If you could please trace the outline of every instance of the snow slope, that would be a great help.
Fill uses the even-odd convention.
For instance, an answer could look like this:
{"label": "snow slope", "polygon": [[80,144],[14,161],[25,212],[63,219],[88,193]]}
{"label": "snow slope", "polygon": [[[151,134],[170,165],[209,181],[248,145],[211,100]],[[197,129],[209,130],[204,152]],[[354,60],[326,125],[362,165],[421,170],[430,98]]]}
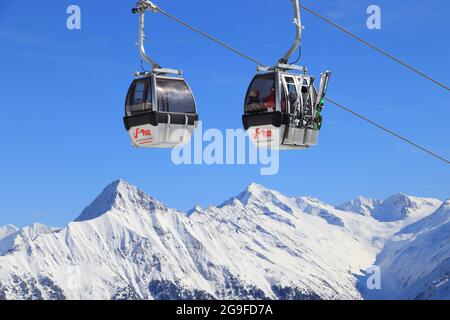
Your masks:
{"label": "snow slope", "polygon": [[0,255],[4,254],[11,250],[17,250],[26,246],[27,246],[27,243],[36,239],[41,235],[53,232],[59,229],[48,227],[44,225],[36,223],[36,224],[19,229],[14,226],[7,226],[2,229],[9,231],[4,232],[4,238],[0,237]]}
{"label": "snow slope", "polygon": [[0,226],[0,254],[1,254],[9,249],[11,245],[11,241],[7,238],[13,234],[14,234],[19,230],[16,226],[12,225],[6,225],[4,226]]}
{"label": "snow slope", "polygon": [[3,226],[0,226],[0,241],[6,237],[18,231],[18,229],[16,226],[12,225],[7,225]]}
{"label": "snow slope", "polygon": [[[61,230],[37,225],[11,233],[0,242],[5,247],[0,253],[0,299],[264,299],[362,299],[358,288],[358,280],[372,263],[388,239],[406,225],[426,215],[432,206],[417,204],[403,220],[392,222],[379,221],[368,215],[341,210],[310,197],[288,197],[278,192],[253,184],[237,196],[216,207],[202,208],[196,207],[187,214],[169,208],[132,185],[120,180],[108,186],[81,214],[76,220]],[[441,203],[436,200],[435,211]]]}
{"label": "snow slope", "polygon": [[339,209],[346,211],[354,212],[360,214],[364,216],[372,216],[372,213],[376,206],[381,203],[381,201],[372,199],[365,198],[365,197],[360,196],[356,198],[337,207]]}
{"label": "snow slope", "polygon": [[377,258],[377,264],[381,269],[382,290],[368,291],[365,297],[376,299],[450,299],[450,200],[448,200],[433,214],[419,221],[404,228],[391,238]]}

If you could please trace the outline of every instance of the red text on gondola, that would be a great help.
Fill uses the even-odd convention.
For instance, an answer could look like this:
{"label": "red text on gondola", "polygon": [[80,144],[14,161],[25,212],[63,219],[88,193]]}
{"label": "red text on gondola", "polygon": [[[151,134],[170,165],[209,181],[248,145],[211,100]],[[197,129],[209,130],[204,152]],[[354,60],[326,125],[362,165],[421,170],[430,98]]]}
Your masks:
{"label": "red text on gondola", "polygon": [[152,135],[152,134],[151,130],[142,129],[138,128],[136,128],[135,133],[133,135],[134,139],[139,139],[140,136],[145,137],[151,137]]}
{"label": "red text on gondola", "polygon": [[265,138],[272,138],[272,130],[270,129],[264,129],[256,128],[255,133],[254,131],[253,137],[254,139]]}

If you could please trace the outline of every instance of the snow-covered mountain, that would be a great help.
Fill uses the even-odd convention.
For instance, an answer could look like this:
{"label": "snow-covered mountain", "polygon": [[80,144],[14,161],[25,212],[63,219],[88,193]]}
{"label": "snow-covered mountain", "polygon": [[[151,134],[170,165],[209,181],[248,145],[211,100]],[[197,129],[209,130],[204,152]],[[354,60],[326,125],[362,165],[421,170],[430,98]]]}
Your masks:
{"label": "snow-covered mountain", "polygon": [[[403,219],[396,214],[403,211],[397,206],[386,206],[386,216],[398,217],[394,223],[373,218],[378,202],[374,202],[369,214],[357,214],[342,207],[338,209],[311,197],[288,197],[278,192],[253,184],[237,196],[216,207],[202,208],[198,206],[186,213],[169,208],[132,185],[120,180],[108,186],[81,214],[76,220],[61,230],[37,225],[19,230],[13,228],[0,239],[0,299],[250,299],[361,299],[362,295],[358,289],[358,281],[390,238],[402,228],[434,212],[442,203],[436,199],[432,201],[404,196],[415,201],[415,206],[409,205]],[[444,248],[442,255],[449,255],[449,248]],[[435,252],[432,246],[423,250]]]}
{"label": "snow-covered mountain", "polygon": [[391,196],[383,201],[380,200],[368,199],[361,196],[349,202],[343,204],[337,207],[342,210],[354,212],[366,216],[371,216],[377,220],[383,222],[393,222],[407,219],[410,222],[426,216],[433,212],[442,202],[436,199],[422,198],[414,197],[399,193]]}
{"label": "snow-covered mountain", "polygon": [[5,233],[5,235],[2,239],[0,236],[0,255],[4,254],[11,250],[18,250],[19,248],[23,248],[27,246],[28,242],[33,241],[38,237],[42,235],[57,231],[59,229],[49,227],[41,224],[36,223],[30,226],[25,227],[21,229],[18,229],[14,226],[6,226],[6,229],[10,231]]}
{"label": "snow-covered mountain", "polygon": [[375,207],[381,203],[381,201],[367,198],[360,196],[358,197],[337,207],[339,209],[346,211],[354,212],[360,214],[364,216],[372,216],[372,212],[374,211]]}
{"label": "snow-covered mountain", "polygon": [[404,228],[390,239],[382,251],[378,256],[376,264],[381,267],[381,290],[367,291],[366,298],[415,299],[445,299],[450,300],[450,200],[448,200],[433,214],[419,221]]}
{"label": "snow-covered mountain", "polygon": [[19,230],[16,226],[12,225],[7,225],[3,226],[0,226],[0,241],[6,237],[18,231]]}
{"label": "snow-covered mountain", "polygon": [[11,244],[9,239],[5,239],[7,238],[13,234],[14,234],[19,230],[16,226],[12,225],[6,225],[4,226],[0,226],[0,254],[4,253],[6,251],[10,248]]}

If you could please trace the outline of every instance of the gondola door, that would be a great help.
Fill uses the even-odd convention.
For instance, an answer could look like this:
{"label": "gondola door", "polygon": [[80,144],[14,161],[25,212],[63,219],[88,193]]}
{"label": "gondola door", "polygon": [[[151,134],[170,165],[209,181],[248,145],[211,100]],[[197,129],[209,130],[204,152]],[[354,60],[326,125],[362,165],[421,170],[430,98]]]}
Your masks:
{"label": "gondola door", "polygon": [[298,84],[297,79],[293,75],[285,74],[281,78],[283,89],[285,96],[284,102],[281,106],[281,112],[285,114],[289,115],[289,117],[295,117],[296,111],[299,107],[301,101],[298,100],[302,98],[298,95]]}
{"label": "gondola door", "polygon": [[306,148],[304,143],[305,135],[305,130],[302,125],[302,122],[304,110],[303,97],[302,97],[299,79],[297,76],[290,74],[284,74],[282,77],[282,82],[286,95],[286,105],[285,112],[289,120],[287,122],[286,127],[283,133],[283,137],[281,149]]}

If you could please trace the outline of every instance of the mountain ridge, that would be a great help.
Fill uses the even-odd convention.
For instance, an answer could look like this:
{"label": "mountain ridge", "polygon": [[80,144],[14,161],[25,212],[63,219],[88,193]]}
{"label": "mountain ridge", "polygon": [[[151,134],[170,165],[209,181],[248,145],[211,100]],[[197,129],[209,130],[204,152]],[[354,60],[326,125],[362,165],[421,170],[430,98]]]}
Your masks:
{"label": "mountain ridge", "polygon": [[[252,183],[242,192],[220,205],[206,208],[196,207],[187,213],[169,208],[136,187],[122,180],[117,180],[105,188],[102,192],[75,220],[62,229],[36,227],[37,233],[25,233],[33,236],[15,238],[6,253],[0,251],[0,299],[361,299],[365,296],[358,290],[358,278],[374,261],[386,242],[399,231],[420,219],[416,213],[424,208],[412,208],[411,215],[402,220],[387,223],[378,221],[372,217],[341,210],[311,197],[291,197]],[[6,243],[0,238],[0,246]],[[429,213],[421,212],[425,217]]]}
{"label": "mountain ridge", "polygon": [[82,212],[74,221],[79,222],[87,221],[95,219],[115,208],[126,208],[133,205],[136,205],[148,210],[161,209],[167,209],[167,207],[137,187],[121,179],[118,179],[110,184],[93,200],[89,206],[85,208]]}
{"label": "mountain ridge", "polygon": [[[388,297],[392,299],[431,299],[450,300],[450,200],[446,200],[433,214],[403,228],[390,239],[377,257],[376,264],[380,266],[382,275],[381,290],[370,292],[363,292],[367,298],[376,299],[382,299]],[[428,250],[432,246],[435,250]]]}
{"label": "mountain ridge", "polygon": [[383,200],[373,199],[367,198],[360,196],[350,201],[335,207],[335,208],[357,213],[366,216],[370,216],[381,222],[395,222],[409,217],[415,213],[414,211],[425,206],[431,207],[435,207],[443,203],[441,200],[430,198],[423,198],[407,195],[403,193],[396,193]]}

